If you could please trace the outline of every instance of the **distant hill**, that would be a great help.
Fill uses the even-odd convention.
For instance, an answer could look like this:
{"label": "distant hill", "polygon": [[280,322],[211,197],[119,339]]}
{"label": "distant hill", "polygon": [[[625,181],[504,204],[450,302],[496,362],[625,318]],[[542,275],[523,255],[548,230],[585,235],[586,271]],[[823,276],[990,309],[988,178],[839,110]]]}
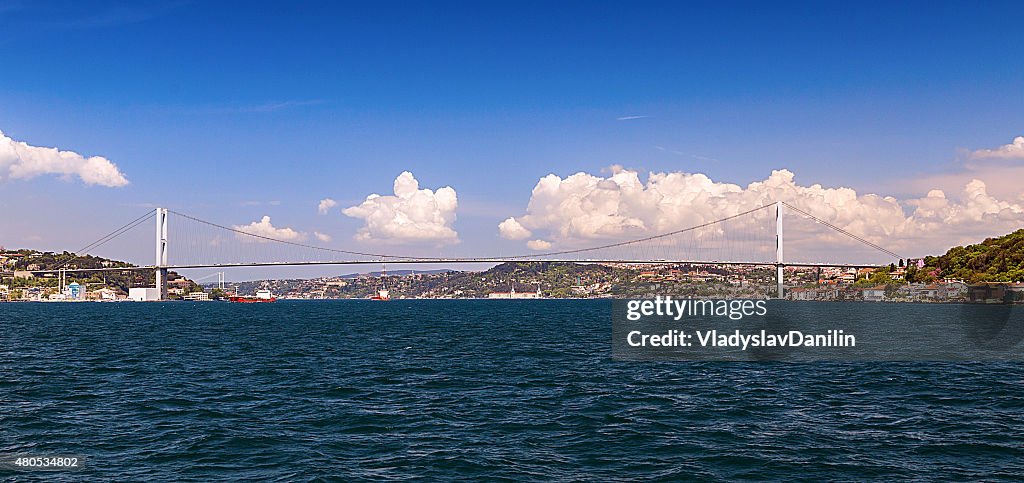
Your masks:
{"label": "distant hill", "polygon": [[[417,274],[425,274],[430,275],[448,273],[454,272],[454,270],[448,269],[422,270],[417,270],[402,269],[398,270],[390,270],[386,273],[391,276],[403,276]],[[339,276],[339,278],[346,279],[352,279],[362,277],[378,277],[382,274],[379,270],[374,272],[362,273],[352,273]]]}
{"label": "distant hill", "polygon": [[987,282],[1024,282],[1024,228],[1006,235],[987,239],[977,244],[953,247],[942,256],[925,258],[925,268],[917,271],[919,279],[948,277],[962,279],[970,283]]}

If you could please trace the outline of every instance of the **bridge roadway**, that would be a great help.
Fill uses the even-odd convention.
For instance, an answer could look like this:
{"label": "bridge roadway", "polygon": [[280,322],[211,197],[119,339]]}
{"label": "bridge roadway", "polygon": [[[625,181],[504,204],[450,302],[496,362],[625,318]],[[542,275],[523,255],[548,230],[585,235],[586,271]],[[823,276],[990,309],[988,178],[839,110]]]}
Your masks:
{"label": "bridge roadway", "polygon": [[638,265],[680,264],[703,265],[778,267],[823,268],[827,267],[846,268],[879,268],[882,264],[862,264],[840,263],[796,263],[754,262],[673,260],[615,260],[597,259],[575,260],[527,258],[429,258],[425,259],[388,259],[337,261],[277,262],[201,264],[168,265],[159,267],[153,266],[82,268],[58,270],[36,270],[31,273],[60,273],[141,270],[153,270],[159,268],[170,270],[189,269],[307,266],[324,265],[372,265],[385,263],[395,265],[424,264],[457,264],[546,263],[609,264]]}

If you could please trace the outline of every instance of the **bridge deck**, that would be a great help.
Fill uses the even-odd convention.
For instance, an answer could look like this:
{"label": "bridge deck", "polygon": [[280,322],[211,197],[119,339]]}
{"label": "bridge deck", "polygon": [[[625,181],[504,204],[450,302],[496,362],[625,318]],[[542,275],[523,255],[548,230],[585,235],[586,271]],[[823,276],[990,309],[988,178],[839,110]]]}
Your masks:
{"label": "bridge deck", "polygon": [[[579,260],[504,258],[469,258],[465,259],[397,259],[375,260],[331,261],[236,263],[210,264],[170,265],[160,267],[152,266],[84,268],[57,270],[38,270],[31,273],[87,272],[108,271],[149,270],[164,268],[169,270],[213,268],[270,267],[336,265],[375,265],[384,263],[396,265],[425,264],[490,264],[513,263],[562,263],[595,264],[646,265],[681,264],[700,265],[745,266],[775,267],[781,265],[773,262],[698,261],[689,260]],[[801,267],[808,268],[825,267],[848,268],[876,268],[882,266],[878,264],[823,263],[783,263],[782,267]]]}

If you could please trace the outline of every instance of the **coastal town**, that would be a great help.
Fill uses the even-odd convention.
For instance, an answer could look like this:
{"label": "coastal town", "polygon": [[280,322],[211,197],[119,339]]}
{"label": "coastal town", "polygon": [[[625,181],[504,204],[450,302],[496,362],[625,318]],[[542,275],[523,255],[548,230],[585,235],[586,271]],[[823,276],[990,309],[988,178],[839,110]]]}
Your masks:
{"label": "coastal town", "polygon": [[[371,298],[384,285],[395,299],[449,299],[634,298],[668,294],[699,298],[769,298],[774,296],[775,268],[754,265],[672,264],[505,263],[482,271],[430,270],[359,273],[304,279],[272,279],[226,283],[222,281],[200,284],[180,274],[170,274],[166,293],[171,300],[211,301],[268,290],[281,300],[355,299]],[[912,302],[925,303],[1024,303],[1024,282],[970,282],[957,278],[920,275],[926,268],[925,260],[901,260],[898,264],[878,268],[792,267],[785,268],[785,299],[803,301]],[[40,273],[58,254],[25,250],[4,250],[0,254],[0,301],[138,301],[152,299],[152,276],[138,270],[108,271],[73,279],[50,272]],[[125,263],[95,258],[78,260],[71,266],[90,265],[131,268]]]}

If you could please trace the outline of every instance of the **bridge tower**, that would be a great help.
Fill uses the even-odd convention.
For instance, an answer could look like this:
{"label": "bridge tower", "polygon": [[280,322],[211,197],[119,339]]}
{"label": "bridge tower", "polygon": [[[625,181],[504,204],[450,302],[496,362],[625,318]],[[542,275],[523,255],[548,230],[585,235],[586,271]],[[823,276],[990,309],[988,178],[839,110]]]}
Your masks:
{"label": "bridge tower", "polygon": [[168,263],[168,210],[165,208],[156,208],[155,213],[156,222],[155,269],[155,278],[160,300],[165,300],[167,297],[167,277],[168,271],[166,267]]}
{"label": "bridge tower", "polygon": [[783,245],[783,206],[782,202],[776,201],[776,243],[777,247],[776,254],[777,286],[777,298],[781,299],[784,298],[783,276],[784,266],[783,256],[784,252]]}

